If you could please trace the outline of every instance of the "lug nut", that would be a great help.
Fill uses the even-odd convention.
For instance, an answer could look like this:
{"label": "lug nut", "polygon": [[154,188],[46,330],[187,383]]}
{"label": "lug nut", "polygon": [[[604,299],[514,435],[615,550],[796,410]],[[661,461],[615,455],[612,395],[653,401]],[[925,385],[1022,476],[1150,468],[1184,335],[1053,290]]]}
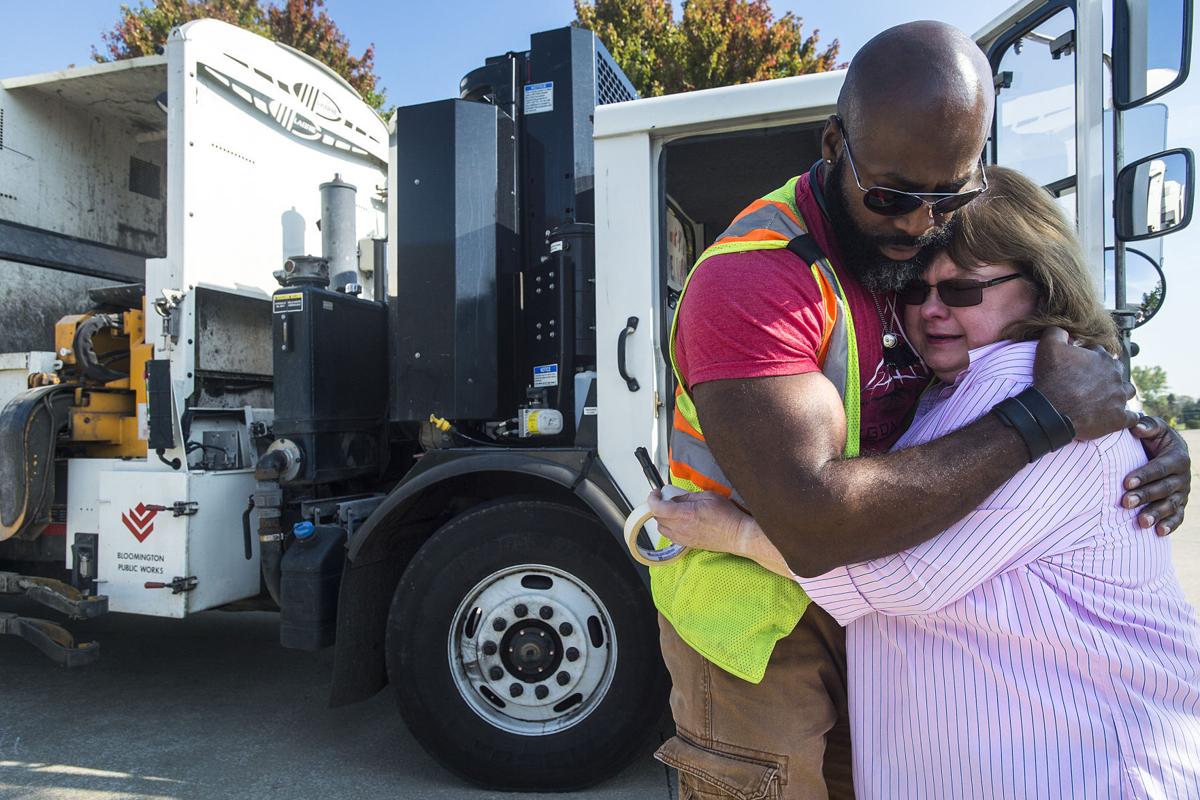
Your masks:
{"label": "lug nut", "polygon": [[493,622],[493,626],[494,630],[499,631],[503,631],[507,626],[507,622],[502,618],[496,618]]}
{"label": "lug nut", "polygon": [[573,626],[568,622],[564,622],[560,624],[558,629],[560,634],[563,636],[570,636],[573,632]]}
{"label": "lug nut", "polygon": [[542,606],[539,610],[539,616],[544,620],[548,620],[552,618],[554,612],[552,608],[548,606]]}
{"label": "lug nut", "polygon": [[492,666],[489,671],[489,675],[492,680],[500,680],[503,676],[503,671],[501,667],[497,666]]}
{"label": "lug nut", "polygon": [[519,618],[524,617],[528,615],[528,609],[526,605],[522,604],[519,604],[514,607],[513,611],[515,616]]}
{"label": "lug nut", "polygon": [[564,686],[570,681],[570,677],[568,673],[564,671],[560,671],[556,676],[556,680],[559,685]]}
{"label": "lug nut", "polygon": [[491,656],[496,654],[498,650],[498,645],[494,642],[489,640],[484,642],[483,649],[484,655]]}
{"label": "lug nut", "polygon": [[574,647],[569,647],[565,652],[565,658],[570,662],[574,662],[579,659],[580,654],[579,650]]}
{"label": "lug nut", "polygon": [[535,696],[539,699],[545,699],[549,693],[549,689],[544,685],[538,685],[535,689]]}
{"label": "lug nut", "polygon": [[521,696],[524,690],[522,685],[518,683],[512,683],[509,690],[510,696],[515,698]]}

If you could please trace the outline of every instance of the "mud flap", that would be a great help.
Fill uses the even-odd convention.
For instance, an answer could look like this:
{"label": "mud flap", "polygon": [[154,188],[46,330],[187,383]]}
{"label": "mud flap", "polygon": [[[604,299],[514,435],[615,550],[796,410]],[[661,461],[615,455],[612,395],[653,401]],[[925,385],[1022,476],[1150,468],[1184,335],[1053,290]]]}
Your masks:
{"label": "mud flap", "polygon": [[35,388],[13,398],[0,412],[0,542],[15,536],[34,538],[49,522],[50,507],[54,497],[55,447],[58,434],[67,424],[75,387],[68,384]]}

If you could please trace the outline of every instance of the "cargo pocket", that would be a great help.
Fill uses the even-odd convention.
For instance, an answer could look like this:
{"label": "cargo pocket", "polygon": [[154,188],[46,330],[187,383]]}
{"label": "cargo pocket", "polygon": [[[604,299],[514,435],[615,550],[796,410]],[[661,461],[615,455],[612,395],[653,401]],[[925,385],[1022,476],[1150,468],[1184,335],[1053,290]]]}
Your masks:
{"label": "cargo pocket", "polygon": [[775,762],[754,760],[701,747],[676,735],[663,744],[655,754],[655,758],[679,772],[680,800],[779,800],[781,794],[779,765]]}

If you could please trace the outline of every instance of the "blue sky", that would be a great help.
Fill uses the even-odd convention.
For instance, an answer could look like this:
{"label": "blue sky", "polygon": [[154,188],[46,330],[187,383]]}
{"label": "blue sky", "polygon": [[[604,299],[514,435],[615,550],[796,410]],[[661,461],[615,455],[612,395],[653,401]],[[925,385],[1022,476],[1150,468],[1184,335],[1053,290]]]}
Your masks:
{"label": "blue sky", "polygon": [[[363,0],[327,0],[327,7],[357,52],[375,42],[377,70],[391,102],[401,105],[454,96],[462,74],[481,64],[486,56],[527,48],[529,33],[568,24],[575,16],[571,0],[466,0],[442,3],[395,0],[386,3]],[[115,23],[120,3],[115,0],[0,0],[0,19],[7,34],[0,52],[0,77],[37,73],[89,62],[90,46],[100,44],[100,33]],[[1200,220],[1194,227],[1165,239],[1164,251],[1168,288],[1167,302],[1158,316],[1134,335],[1143,352],[1133,363],[1166,368],[1174,392],[1200,396],[1200,358],[1196,358],[1192,321],[1200,295],[1200,275],[1194,254],[1200,251]],[[804,19],[806,29],[820,29],[822,42],[840,39],[842,60],[848,60],[865,41],[885,27],[914,19],[940,19],[972,33],[1009,7],[1009,0],[847,0],[837,3],[773,1],[775,13],[791,11]],[[1191,81],[1165,98],[1169,111],[1168,146],[1186,146],[1200,151],[1200,72],[1194,69]]]}

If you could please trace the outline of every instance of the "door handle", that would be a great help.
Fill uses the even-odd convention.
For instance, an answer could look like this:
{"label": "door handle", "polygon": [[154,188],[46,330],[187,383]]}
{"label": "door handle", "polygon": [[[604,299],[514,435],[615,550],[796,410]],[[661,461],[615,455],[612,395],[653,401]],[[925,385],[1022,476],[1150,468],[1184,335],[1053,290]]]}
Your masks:
{"label": "door handle", "polygon": [[630,392],[637,392],[640,387],[638,381],[627,373],[626,362],[626,341],[628,336],[636,331],[638,326],[638,317],[630,316],[626,325],[619,335],[617,349],[618,369],[620,375],[625,381]]}

